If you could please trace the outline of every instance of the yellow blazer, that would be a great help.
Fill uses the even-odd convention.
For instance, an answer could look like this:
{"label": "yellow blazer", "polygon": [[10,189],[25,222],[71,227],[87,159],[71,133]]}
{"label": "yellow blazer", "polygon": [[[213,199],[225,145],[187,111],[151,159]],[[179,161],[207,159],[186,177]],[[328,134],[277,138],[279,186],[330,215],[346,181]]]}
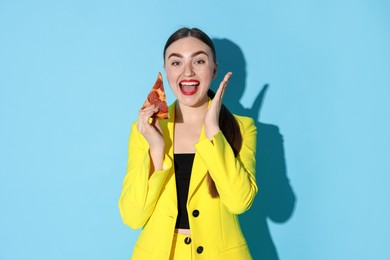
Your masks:
{"label": "yellow blazer", "polygon": [[[221,131],[214,136],[212,142],[205,136],[203,128],[199,141],[195,146],[196,150],[191,177],[187,205],[192,242],[193,259],[228,260],[252,259],[238,221],[237,215],[250,208],[258,189],[256,184],[255,175],[256,164],[255,160],[257,131],[252,118],[235,115],[240,127],[243,138],[243,143],[239,156],[235,157],[231,148]],[[124,223],[134,229],[143,228],[135,245],[132,258],[138,260],[160,260],[169,259],[178,211],[175,176],[173,160],[173,143],[175,102],[169,109],[170,119],[159,121],[164,134],[165,146],[165,155],[163,170],[155,172],[149,178],[150,162],[148,143],[136,128],[136,122],[132,124],[132,129],[129,137],[127,174],[124,179],[122,192],[119,201],[119,209]],[[206,177],[208,171],[215,182],[219,194],[219,198],[212,198],[209,193]],[[203,251],[198,254],[197,247],[203,247]]]}

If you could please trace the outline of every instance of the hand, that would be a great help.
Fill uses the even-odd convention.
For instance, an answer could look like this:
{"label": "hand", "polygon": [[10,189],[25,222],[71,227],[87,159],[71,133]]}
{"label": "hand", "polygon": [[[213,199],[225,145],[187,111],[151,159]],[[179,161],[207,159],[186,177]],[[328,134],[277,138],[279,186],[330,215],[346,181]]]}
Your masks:
{"label": "hand", "polygon": [[204,120],[204,125],[205,133],[206,137],[210,140],[212,140],[213,136],[219,131],[220,131],[219,124],[219,116],[222,104],[223,95],[224,95],[226,88],[232,74],[232,72],[228,72],[220,84],[215,96],[212,100],[209,108],[205,115]]}
{"label": "hand", "polygon": [[154,148],[160,147],[164,148],[164,144],[163,133],[156,118],[153,118],[151,122],[150,123],[150,119],[154,113],[155,113],[160,109],[154,105],[151,106],[146,108],[139,111],[137,128],[139,132],[143,135],[148,142],[151,149]]}
{"label": "hand", "polygon": [[159,108],[158,108],[153,105],[147,108],[146,108],[139,111],[137,128],[139,132],[143,135],[149,144],[149,153],[151,160],[151,166],[149,176],[151,176],[155,171],[159,171],[163,169],[163,165],[165,144],[162,129],[160,128],[158,120],[154,117],[150,123],[150,119],[153,114],[157,112]]}

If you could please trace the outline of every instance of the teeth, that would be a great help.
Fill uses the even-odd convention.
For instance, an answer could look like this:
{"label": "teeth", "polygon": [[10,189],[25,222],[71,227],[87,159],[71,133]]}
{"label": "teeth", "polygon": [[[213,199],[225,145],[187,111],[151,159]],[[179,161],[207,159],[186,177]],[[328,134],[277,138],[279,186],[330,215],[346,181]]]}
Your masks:
{"label": "teeth", "polygon": [[194,82],[182,82],[181,85],[192,86],[198,85],[200,83]]}

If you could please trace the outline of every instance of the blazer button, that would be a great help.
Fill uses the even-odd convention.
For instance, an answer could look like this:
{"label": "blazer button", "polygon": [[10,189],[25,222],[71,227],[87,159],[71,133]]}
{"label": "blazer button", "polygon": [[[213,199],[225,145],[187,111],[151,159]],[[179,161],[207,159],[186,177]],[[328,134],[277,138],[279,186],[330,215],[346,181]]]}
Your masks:
{"label": "blazer button", "polygon": [[201,254],[203,252],[203,248],[204,247],[200,246],[196,248],[198,249],[196,250],[198,254]]}
{"label": "blazer button", "polygon": [[190,237],[186,237],[184,240],[185,244],[187,244],[187,245],[191,243],[191,238]]}
{"label": "blazer button", "polygon": [[198,210],[194,210],[192,213],[193,217],[198,217],[200,213]]}

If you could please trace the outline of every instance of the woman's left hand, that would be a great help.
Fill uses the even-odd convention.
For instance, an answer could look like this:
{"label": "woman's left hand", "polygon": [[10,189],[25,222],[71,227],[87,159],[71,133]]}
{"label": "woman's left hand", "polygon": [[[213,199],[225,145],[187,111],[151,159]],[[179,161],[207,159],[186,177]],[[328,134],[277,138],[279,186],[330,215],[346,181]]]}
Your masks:
{"label": "woman's left hand", "polygon": [[215,96],[212,100],[209,108],[205,115],[204,120],[204,129],[206,137],[210,140],[212,140],[213,136],[220,131],[219,124],[219,116],[222,104],[223,95],[224,95],[226,88],[232,74],[232,72],[228,72],[220,84]]}

